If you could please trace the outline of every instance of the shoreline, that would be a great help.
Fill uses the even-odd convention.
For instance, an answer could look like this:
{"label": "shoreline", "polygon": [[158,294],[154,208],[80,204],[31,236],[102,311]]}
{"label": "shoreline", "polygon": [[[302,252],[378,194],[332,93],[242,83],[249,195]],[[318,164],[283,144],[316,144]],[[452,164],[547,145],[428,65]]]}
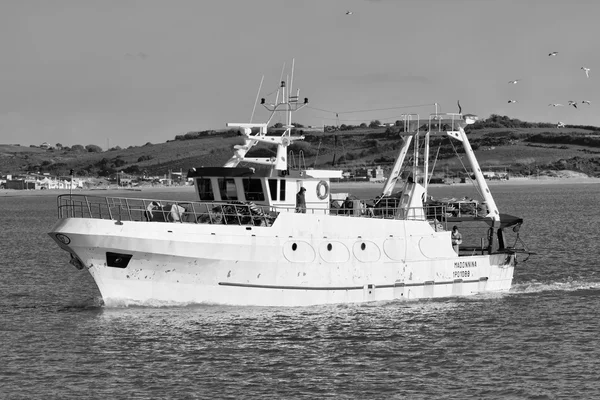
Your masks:
{"label": "shoreline", "polygon": [[[168,186],[160,187],[154,186],[130,188],[108,188],[76,189],[72,190],[72,194],[82,195],[111,196],[119,195],[127,198],[127,194],[133,192],[157,193],[180,192],[194,192],[194,186],[186,185],[184,186]],[[586,177],[542,177],[540,178],[515,178],[505,181],[485,181],[490,187],[497,186],[549,185],[580,184],[600,184],[600,178]],[[71,192],[67,189],[27,190],[5,189],[0,189],[0,198],[7,197],[53,196],[68,194]],[[343,188],[369,188],[382,187],[385,182],[348,181],[350,182],[331,182],[331,187],[336,189]],[[430,187],[459,187],[465,185],[470,185],[470,181],[466,183],[440,184],[431,184]]]}
{"label": "shoreline", "polygon": [[188,191],[192,193],[194,192],[194,186],[187,185],[185,186],[168,186],[160,187],[154,186],[130,188],[102,188],[80,189],[74,189],[71,191],[68,189],[56,189],[34,190],[0,189],[0,198],[7,197],[34,197],[67,195],[71,193],[74,195],[85,195],[102,197],[120,195],[115,197],[127,197],[127,193],[145,193],[184,192]]}

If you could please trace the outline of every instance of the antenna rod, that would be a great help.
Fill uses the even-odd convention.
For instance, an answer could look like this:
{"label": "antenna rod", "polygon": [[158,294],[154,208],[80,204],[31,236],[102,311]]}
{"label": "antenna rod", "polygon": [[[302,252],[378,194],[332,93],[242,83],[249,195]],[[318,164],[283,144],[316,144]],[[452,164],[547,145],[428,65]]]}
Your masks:
{"label": "antenna rod", "polygon": [[[283,79],[283,75],[285,70],[285,61],[282,68],[282,71],[280,77],[280,83]],[[275,102],[275,106],[277,106],[279,97],[279,88],[278,88],[276,97]],[[282,101],[285,101],[285,97],[284,100]]]}
{"label": "antenna rod", "polygon": [[286,81],[281,81],[282,95],[282,103],[284,103],[286,107],[285,108],[286,126],[286,130],[284,134],[288,132],[291,129],[287,127],[291,124],[291,108],[290,108],[288,95],[286,92]]}
{"label": "antenna rod", "polygon": [[253,110],[251,115],[250,122],[251,124],[253,120],[253,118],[258,100],[263,82],[264,78],[264,74],[261,79],[261,80],[257,94],[255,101]]}
{"label": "antenna rod", "polygon": [[292,67],[290,83],[289,85],[288,92],[291,96],[293,87],[294,69],[295,65],[295,60],[293,57],[292,62]]}

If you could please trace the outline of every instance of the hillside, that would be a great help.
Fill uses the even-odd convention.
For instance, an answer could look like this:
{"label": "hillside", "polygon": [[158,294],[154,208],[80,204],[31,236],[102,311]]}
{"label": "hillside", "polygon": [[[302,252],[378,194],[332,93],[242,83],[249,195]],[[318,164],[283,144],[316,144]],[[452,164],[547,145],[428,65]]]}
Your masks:
{"label": "hillside", "polygon": [[[118,171],[141,175],[163,175],[170,171],[187,170],[194,167],[222,165],[231,155],[233,146],[242,143],[242,138],[232,132],[215,133],[186,140],[182,137],[165,143],[136,146],[125,149],[113,149],[105,152],[67,149],[46,149],[8,145],[0,145],[0,174],[18,174],[28,172],[48,172],[54,175],[66,175],[73,168],[78,176],[106,176]],[[479,122],[466,131],[483,170],[490,169],[505,169],[514,175],[525,175],[554,170],[573,170],[592,176],[600,177],[600,129],[593,127],[518,127],[489,127]],[[377,165],[389,168],[394,160],[402,141],[398,134],[400,127],[354,128],[329,132],[304,132],[305,141],[296,142],[289,148],[292,153],[291,164],[320,168],[331,168],[334,162],[336,168],[352,171]],[[456,174],[462,171],[461,159],[457,156],[449,139],[440,135],[433,137],[430,149],[432,159],[435,159],[435,172]],[[275,155],[273,149],[257,145],[248,155],[258,157]],[[303,133],[299,127],[297,134]]]}

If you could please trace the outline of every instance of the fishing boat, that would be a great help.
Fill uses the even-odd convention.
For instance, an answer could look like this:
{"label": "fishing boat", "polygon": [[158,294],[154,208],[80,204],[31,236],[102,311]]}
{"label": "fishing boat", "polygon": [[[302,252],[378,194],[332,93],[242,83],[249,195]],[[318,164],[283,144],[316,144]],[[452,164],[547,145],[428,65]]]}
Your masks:
{"label": "fishing boat", "polygon": [[[342,178],[342,171],[291,166],[288,146],[304,137],[295,135],[292,114],[307,105],[282,81],[274,103],[260,102],[271,114],[265,123],[228,123],[229,128],[238,130],[244,142],[233,149],[233,155],[224,165],[191,169],[186,176],[194,181],[197,200],[189,201],[94,196],[71,194],[58,196],[58,221],[48,235],[70,255],[70,264],[91,274],[106,304],[193,304],[197,303],[262,306],[297,306],[438,298],[492,292],[505,292],[510,289],[517,260],[525,251],[518,236],[523,219],[499,212],[464,130],[465,126],[475,120],[473,115],[451,114],[405,115],[398,139],[401,143],[394,165],[378,196],[373,199],[360,199],[332,191],[332,182]],[[463,146],[481,201],[464,208],[465,201],[436,201],[429,194],[429,140],[434,137],[446,137]],[[274,157],[251,157],[247,154],[258,142],[274,146]],[[269,135],[269,124],[276,113],[284,113],[286,123],[282,134]],[[451,227],[459,225],[465,239],[457,252],[452,244]],[[298,204],[298,195],[302,187],[305,199]],[[482,228],[469,230],[469,224],[480,224]],[[509,234],[515,238],[514,244],[507,243]]]}

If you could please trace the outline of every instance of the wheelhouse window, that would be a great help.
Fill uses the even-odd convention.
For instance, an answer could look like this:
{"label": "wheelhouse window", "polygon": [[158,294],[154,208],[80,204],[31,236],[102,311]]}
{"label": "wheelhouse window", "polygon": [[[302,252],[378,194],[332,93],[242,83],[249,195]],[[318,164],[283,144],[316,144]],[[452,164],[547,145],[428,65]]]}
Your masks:
{"label": "wheelhouse window", "polygon": [[218,178],[218,185],[222,201],[223,200],[238,200],[237,190],[236,187],[235,182],[233,178]]}
{"label": "wheelhouse window", "polygon": [[286,180],[280,180],[280,194],[279,199],[280,201],[284,201],[286,197],[285,195],[286,191]]}
{"label": "wheelhouse window", "polygon": [[278,180],[276,179],[269,179],[268,181],[270,192],[270,194],[271,200],[277,201],[277,184]]}
{"label": "wheelhouse window", "polygon": [[243,184],[244,193],[246,201],[265,201],[265,196],[263,190],[261,179],[256,179],[248,178],[242,180]]}
{"label": "wheelhouse window", "polygon": [[196,184],[199,197],[200,200],[214,200],[214,194],[212,189],[211,180],[208,178],[200,178],[196,180]]}

